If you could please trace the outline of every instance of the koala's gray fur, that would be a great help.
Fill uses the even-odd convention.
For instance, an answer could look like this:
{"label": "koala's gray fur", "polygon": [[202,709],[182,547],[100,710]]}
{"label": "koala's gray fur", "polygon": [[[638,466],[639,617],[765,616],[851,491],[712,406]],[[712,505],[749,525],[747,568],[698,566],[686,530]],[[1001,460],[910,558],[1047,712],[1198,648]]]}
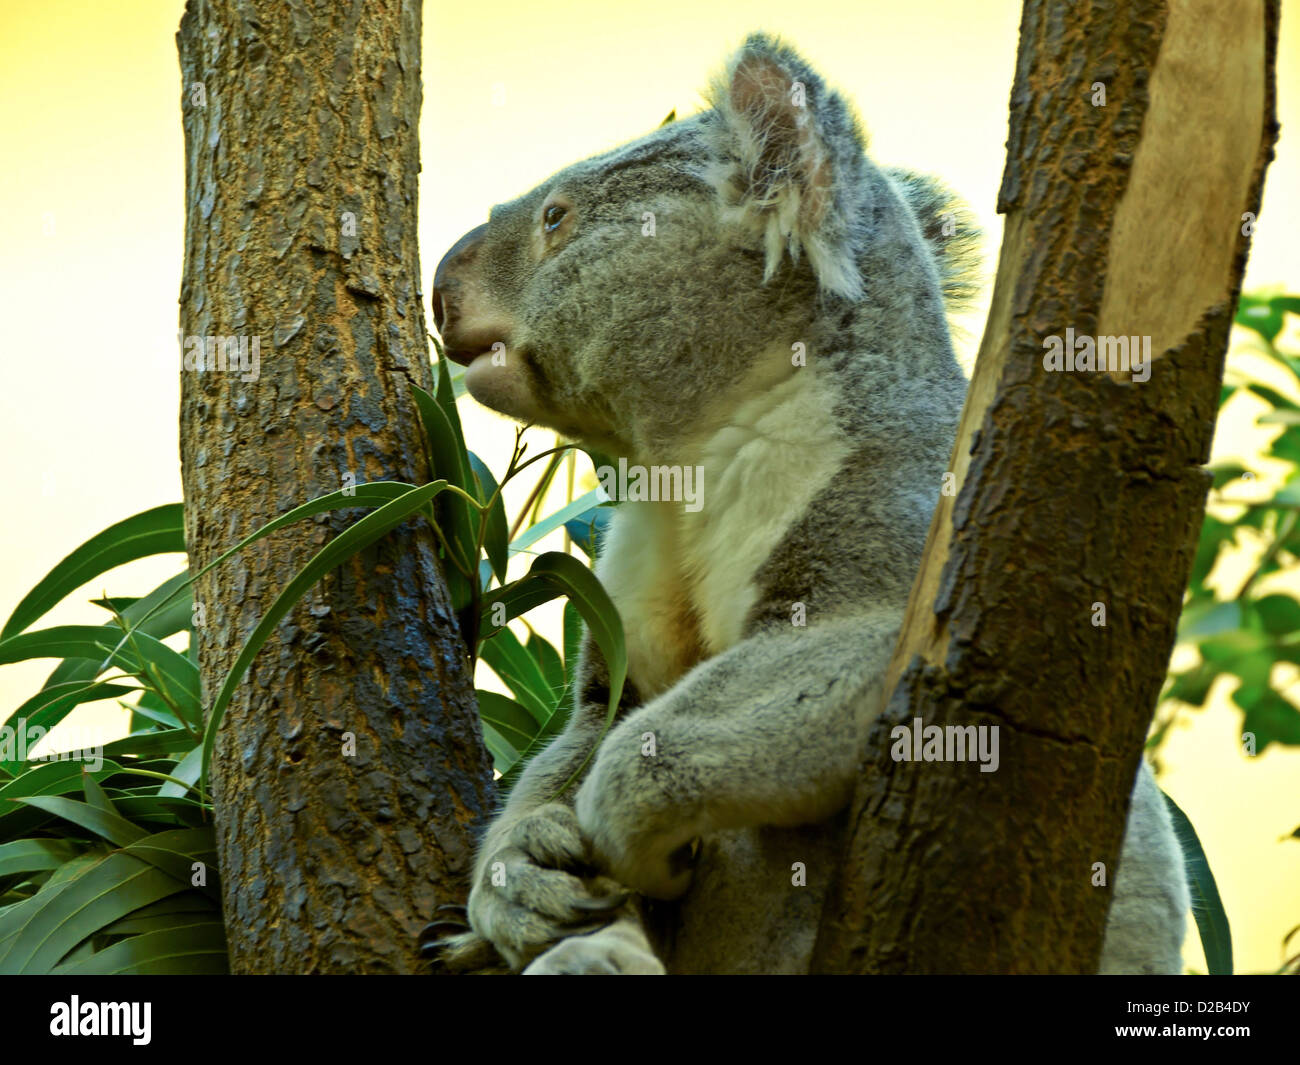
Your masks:
{"label": "koala's gray fur", "polygon": [[[527,767],[481,847],[469,909],[473,932],[455,939],[450,957],[469,957],[488,940],[516,970],[557,972],[806,972],[827,884],[841,855],[841,822],[949,457],[967,384],[950,347],[945,304],[970,295],[974,227],[938,182],[873,165],[851,108],[792,50],[765,35],[750,36],[712,86],[709,110],[561,171],[520,199],[499,206],[444,257],[435,277],[434,312],[450,356],[466,364],[470,393],[498,411],[543,424],[632,463],[702,468],[704,507],[693,514],[679,502],[623,503],[615,512],[597,570],[624,619],[630,666],[617,724],[600,740],[608,691],[605,662],[589,641],[583,649],[581,702],[566,730]],[[1145,767],[1138,775],[1101,970],[1177,973],[1188,897],[1180,853],[1158,790]],[[580,785],[554,796],[598,743]],[[807,886],[792,885],[793,864],[807,868]]]}

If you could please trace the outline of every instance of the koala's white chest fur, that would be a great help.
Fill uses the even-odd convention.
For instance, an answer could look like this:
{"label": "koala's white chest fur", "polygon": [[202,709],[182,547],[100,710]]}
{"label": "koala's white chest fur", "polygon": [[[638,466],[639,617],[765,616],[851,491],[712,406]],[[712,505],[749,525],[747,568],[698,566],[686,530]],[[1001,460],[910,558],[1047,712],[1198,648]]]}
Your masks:
{"label": "koala's white chest fur", "polygon": [[630,677],[645,700],[670,687],[694,665],[729,648],[742,638],[745,621],[759,594],[754,577],[787,532],[842,466],[848,448],[830,413],[831,396],[811,367],[801,367],[777,384],[762,387],[738,403],[719,427],[702,436],[686,453],[695,466],[702,507],[688,512],[682,502],[626,502],[616,509],[596,572],[619,609],[627,640]]}

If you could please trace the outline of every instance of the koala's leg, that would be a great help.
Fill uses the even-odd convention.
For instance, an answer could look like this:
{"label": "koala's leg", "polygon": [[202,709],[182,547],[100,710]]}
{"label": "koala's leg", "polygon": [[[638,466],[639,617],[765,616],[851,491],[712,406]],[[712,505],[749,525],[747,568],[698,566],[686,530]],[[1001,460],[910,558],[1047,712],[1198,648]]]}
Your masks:
{"label": "koala's leg", "polygon": [[[556,794],[581,766],[598,741],[608,708],[598,700],[608,690],[601,660],[586,646],[579,672],[584,698],[562,733],[530,761],[512,790],[505,807],[489,827],[477,852],[468,909],[472,931],[441,940],[443,964],[454,971],[482,957],[484,939],[491,944],[512,969],[518,970],[557,941],[576,933],[589,933],[615,920],[625,927],[639,920],[628,903],[629,893],[613,880],[599,874],[588,838],[581,831],[572,809],[576,783],[556,802]],[[631,944],[616,951],[620,963],[630,963]],[[630,688],[625,696],[629,704],[636,699]],[[628,940],[631,933],[623,932],[618,943]]]}
{"label": "koala's leg", "polygon": [[691,882],[691,841],[722,829],[809,824],[827,819],[849,802],[867,728],[879,709],[881,685],[899,623],[899,613],[881,611],[810,627],[759,632],[703,664],[609,732],[578,795],[575,808],[580,826],[614,878],[646,896],[669,899],[682,895]]}
{"label": "koala's leg", "polygon": [[1104,974],[1177,974],[1183,972],[1181,951],[1185,930],[1185,915],[1190,903],[1183,855],[1173,829],[1171,818],[1149,766],[1143,761],[1136,779],[1104,941],[1099,973]]}

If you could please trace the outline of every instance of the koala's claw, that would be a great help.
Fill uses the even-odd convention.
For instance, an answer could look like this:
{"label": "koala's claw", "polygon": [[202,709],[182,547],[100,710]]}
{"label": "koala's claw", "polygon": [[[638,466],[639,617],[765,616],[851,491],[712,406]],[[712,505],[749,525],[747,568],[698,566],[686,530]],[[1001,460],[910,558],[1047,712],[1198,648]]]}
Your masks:
{"label": "koala's claw", "polygon": [[442,944],[446,942],[449,937],[466,932],[469,926],[465,922],[435,921],[427,925],[421,930],[418,941],[420,953],[427,958],[435,955]]}
{"label": "koala's claw", "polygon": [[423,927],[419,933],[418,948],[422,957],[434,959],[448,942],[456,935],[470,930],[466,906],[462,904],[448,903],[435,907],[435,913],[447,915],[436,919]]}
{"label": "koala's claw", "polygon": [[422,929],[420,935],[421,941],[427,938],[441,934],[439,930],[445,928],[466,929],[470,926],[466,906],[462,904],[443,904],[436,907],[434,913],[448,915],[435,919]]}
{"label": "koala's claw", "polygon": [[[434,939],[427,939],[422,935],[419,948],[421,956],[429,961],[431,971],[437,975],[476,973],[505,973],[509,971],[500,955],[491,943],[471,931],[464,931]],[[439,923],[427,927],[426,932]]]}
{"label": "koala's claw", "polygon": [[632,897],[632,892],[620,890],[602,897],[580,898],[573,901],[571,905],[574,909],[594,913],[611,912],[621,909]]}

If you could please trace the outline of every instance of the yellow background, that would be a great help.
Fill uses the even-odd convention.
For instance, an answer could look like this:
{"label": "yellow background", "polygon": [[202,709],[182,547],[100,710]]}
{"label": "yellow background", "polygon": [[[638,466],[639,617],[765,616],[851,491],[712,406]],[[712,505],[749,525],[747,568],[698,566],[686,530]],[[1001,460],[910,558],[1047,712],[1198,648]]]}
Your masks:
{"label": "yellow background", "polygon": [[[178,498],[176,327],[184,211],[180,89],[174,37],[183,5],[177,0],[0,0],[0,202],[3,212],[0,452],[9,456],[0,530],[0,617],[70,549],[123,516]],[[562,165],[646,131],[672,110],[694,111],[707,73],[753,27],[783,32],[859,104],[878,160],[939,173],[973,205],[990,235],[990,264],[1001,228],[993,208],[1001,170],[1019,13],[1013,0],[931,0],[800,4],[755,0],[426,4],[420,236],[426,276],[457,235],[484,220],[490,204],[519,194]],[[1210,710],[1186,713],[1166,747],[1162,782],[1198,827],[1214,867],[1234,932],[1239,972],[1276,969],[1282,935],[1300,920],[1300,841],[1281,841],[1300,821],[1300,751],[1275,748],[1250,763],[1236,749],[1240,716],[1219,691]],[[1246,287],[1276,284],[1300,291],[1300,149],[1284,133],[1269,178]],[[181,568],[178,557],[141,562],[95,582],[41,624],[101,622],[105,615],[83,601],[101,593],[139,594]],[[1284,18],[1278,68],[1282,126],[1299,119],[1300,19],[1291,11]],[[513,432],[491,414],[466,412],[469,442],[496,469],[501,469]],[[41,683],[49,663],[0,669],[0,715],[9,712]],[[1244,403],[1221,427],[1215,454],[1251,454],[1253,408]],[[1194,929],[1186,957],[1202,967]],[[120,729],[120,711],[96,719]],[[1159,240],[1161,219],[1151,219],[1151,239]]]}

